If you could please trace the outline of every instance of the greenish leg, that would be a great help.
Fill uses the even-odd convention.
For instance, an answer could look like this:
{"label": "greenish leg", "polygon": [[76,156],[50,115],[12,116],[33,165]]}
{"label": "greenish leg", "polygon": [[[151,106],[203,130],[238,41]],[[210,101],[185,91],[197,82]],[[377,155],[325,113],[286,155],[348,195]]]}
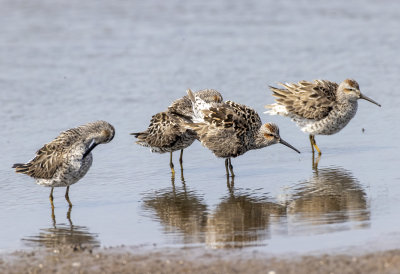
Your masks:
{"label": "greenish leg", "polygon": [[65,192],[65,197],[69,205],[69,207],[72,207],[72,204],[69,198],[69,186],[67,186],[66,193]]}
{"label": "greenish leg", "polygon": [[172,150],[170,153],[170,166],[172,174],[175,175],[174,165],[172,161]]}
{"label": "greenish leg", "polygon": [[310,142],[311,144],[312,152],[314,155],[315,149],[314,151],[313,139],[313,135],[309,135]]}
{"label": "greenish leg", "polygon": [[54,200],[53,197],[53,193],[54,187],[51,188],[50,196],[49,197],[52,209],[54,210],[54,206],[53,201]]}

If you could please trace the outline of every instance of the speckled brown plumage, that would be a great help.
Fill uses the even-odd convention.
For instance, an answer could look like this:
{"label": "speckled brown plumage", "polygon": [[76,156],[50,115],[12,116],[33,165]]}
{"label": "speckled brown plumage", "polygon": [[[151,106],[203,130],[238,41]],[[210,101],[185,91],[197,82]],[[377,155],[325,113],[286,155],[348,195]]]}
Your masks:
{"label": "speckled brown plumage", "polygon": [[319,120],[327,116],[332,109],[336,99],[336,93],[338,86],[336,83],[324,80],[315,80],[314,82],[302,81],[296,84],[279,84],[286,88],[282,89],[270,87],[276,100],[280,105],[284,105],[286,107],[287,111],[295,114],[303,118]]}
{"label": "speckled brown plumage", "polygon": [[[99,144],[110,142],[113,138],[115,133],[114,127],[105,121],[99,121],[90,123],[62,132],[59,136],[49,143],[44,146],[36,152],[36,156],[26,164],[14,164],[13,166],[17,173],[22,173],[35,178],[37,184],[52,187],[50,198],[52,198],[53,187],[67,187],[66,197],[68,197],[69,186],[75,183],[84,176],[89,169],[92,163],[92,157],[91,150]],[[67,199],[70,204],[69,198]]]}
{"label": "speckled brown plumage", "polygon": [[[175,114],[186,118],[185,119],[191,120],[193,116],[193,110],[191,102],[187,95],[174,101],[166,111],[158,113],[152,116],[152,118],[148,127],[145,131],[137,133],[132,133],[137,139],[136,143],[146,147],[150,147],[151,151],[154,152],[161,153],[170,152],[170,164],[171,170],[174,174],[174,166],[172,162],[172,152],[179,150],[181,150],[180,162],[182,165],[182,158],[183,150],[192,144],[196,140],[197,136],[193,130],[183,127],[172,118]],[[222,102],[222,96],[218,91],[210,89],[204,89],[206,90],[201,90],[196,93],[199,97],[208,102]]]}
{"label": "speckled brown plumage", "polygon": [[[262,125],[260,117],[254,109],[231,101],[217,104],[208,108],[195,110],[195,112],[201,113],[197,119],[202,118],[202,122],[191,123],[190,121],[183,121],[184,126],[193,130],[197,133],[199,139],[204,146],[208,148],[218,157],[226,158],[226,167],[229,165],[232,176],[234,176],[230,160],[230,158],[239,156],[250,150],[262,148],[277,143],[281,143],[289,146],[294,149],[294,148],[281,139],[278,128],[275,124],[269,123]],[[208,105],[206,104],[201,104],[200,100],[196,94],[192,94],[190,90],[188,92],[195,108]]]}
{"label": "speckled brown plumage", "polygon": [[357,99],[364,99],[380,106],[379,104],[362,94],[359,89],[359,85],[355,80],[347,79],[339,84],[325,80],[314,80],[313,82],[303,81],[296,83],[279,84],[285,88],[270,87],[273,92],[273,96],[276,97],[276,103],[265,106],[270,110],[265,112],[274,115],[289,116],[300,127],[302,131],[309,133],[313,153],[315,148],[320,155],[321,153],[314,139],[314,135],[330,135],[336,133],[346,126],[356,113],[358,106]]}

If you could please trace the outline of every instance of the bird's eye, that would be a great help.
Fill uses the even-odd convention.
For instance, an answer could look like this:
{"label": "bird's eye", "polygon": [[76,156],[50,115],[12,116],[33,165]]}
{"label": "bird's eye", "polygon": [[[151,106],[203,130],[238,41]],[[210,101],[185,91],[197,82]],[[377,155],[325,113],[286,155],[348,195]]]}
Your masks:
{"label": "bird's eye", "polygon": [[264,136],[268,138],[272,138],[275,137],[271,134],[269,134],[265,133]]}

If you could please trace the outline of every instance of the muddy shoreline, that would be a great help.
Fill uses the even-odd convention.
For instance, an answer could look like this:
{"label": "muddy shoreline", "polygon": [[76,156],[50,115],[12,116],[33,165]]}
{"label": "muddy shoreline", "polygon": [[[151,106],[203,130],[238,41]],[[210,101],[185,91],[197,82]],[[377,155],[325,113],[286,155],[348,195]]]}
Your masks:
{"label": "muddy shoreline", "polygon": [[18,251],[2,255],[0,261],[0,273],[7,273],[147,273],[287,273],[398,273],[400,268],[400,250],[394,250],[374,252],[356,255],[342,254],[330,255],[326,254],[318,255],[275,256],[265,254],[261,252],[249,252],[212,250],[186,249],[167,249],[150,251],[130,250],[124,247],[120,247],[97,249],[92,249],[80,246],[70,246],[52,249],[38,249],[34,251]]}

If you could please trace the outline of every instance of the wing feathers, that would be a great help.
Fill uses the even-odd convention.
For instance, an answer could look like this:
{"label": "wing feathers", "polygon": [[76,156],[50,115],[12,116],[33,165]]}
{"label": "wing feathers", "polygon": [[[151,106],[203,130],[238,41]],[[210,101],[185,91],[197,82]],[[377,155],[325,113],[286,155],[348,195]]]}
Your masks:
{"label": "wing feathers", "polygon": [[[277,103],[285,107],[289,114],[302,117],[302,118],[319,120],[327,116],[331,110],[336,100],[336,91],[338,87],[336,83],[324,80],[316,80],[313,82],[304,81],[304,80],[297,83],[279,83],[283,88],[270,87]],[[273,108],[277,105],[268,105],[267,108]]]}

